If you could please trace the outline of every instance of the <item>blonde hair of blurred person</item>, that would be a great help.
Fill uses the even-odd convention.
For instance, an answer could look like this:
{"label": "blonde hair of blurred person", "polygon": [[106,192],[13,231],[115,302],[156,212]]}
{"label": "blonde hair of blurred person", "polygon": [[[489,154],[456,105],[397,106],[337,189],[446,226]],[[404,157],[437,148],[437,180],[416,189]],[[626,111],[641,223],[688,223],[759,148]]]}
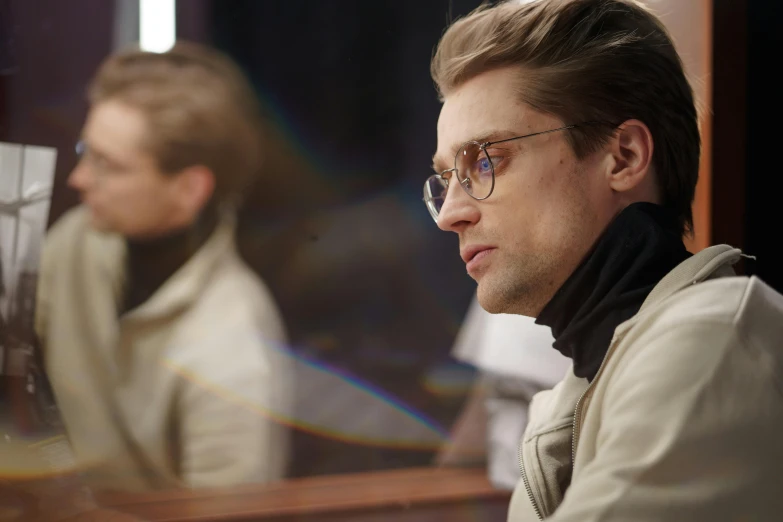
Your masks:
{"label": "blonde hair of blurred person", "polygon": [[63,216],[47,235],[41,269],[36,326],[42,344],[47,371],[76,460],[95,486],[135,491],[183,487],[217,487],[282,478],[287,456],[286,430],[281,424],[290,387],[285,358],[279,351],[286,338],[282,321],[268,289],[236,253],[233,211],[243,191],[261,171],[262,138],[257,101],[246,78],[231,60],[217,51],[196,44],[180,43],[164,54],[130,50],[107,58],[89,87],[90,106],[80,144],[80,158],[67,183],[80,194],[82,205]]}

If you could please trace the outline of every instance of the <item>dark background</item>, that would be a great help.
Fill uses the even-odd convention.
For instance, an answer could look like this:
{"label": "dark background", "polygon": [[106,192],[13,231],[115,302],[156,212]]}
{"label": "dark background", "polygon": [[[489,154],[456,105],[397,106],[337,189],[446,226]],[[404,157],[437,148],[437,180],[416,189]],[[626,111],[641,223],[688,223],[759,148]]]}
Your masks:
{"label": "dark background", "polygon": [[782,219],[779,187],[781,174],[780,149],[780,82],[776,80],[781,53],[781,24],[783,20],[783,4],[774,0],[715,0],[713,34],[713,186],[712,209],[713,243],[727,243],[741,247],[749,254],[757,256],[757,260],[744,263],[746,272],[756,274],[779,291],[783,291],[783,251],[780,247]]}
{"label": "dark background", "polygon": [[[457,373],[450,387],[433,385],[435,374],[452,366],[448,353],[474,288],[458,258],[456,238],[438,231],[421,202],[421,184],[429,172],[439,105],[428,71],[431,52],[449,19],[473,9],[479,0],[370,2],[357,0],[268,2],[256,0],[179,1],[178,30],[181,38],[212,43],[235,58],[252,78],[267,115],[270,151],[264,180],[250,193],[238,235],[244,256],[269,284],[282,309],[296,351],[359,377],[448,428],[462,403],[469,374]],[[778,84],[774,80],[780,54],[781,4],[774,0],[714,0],[713,123],[713,243],[731,242],[759,258],[745,268],[783,291],[783,256],[778,247],[780,223],[779,178]],[[73,148],[87,110],[83,95],[87,81],[112,47],[113,2],[105,0],[0,0],[0,140],[57,147],[58,161],[51,222],[77,201],[64,186],[75,159]],[[348,444],[301,432],[296,434],[292,472],[295,476],[428,464],[433,451],[413,451]]]}

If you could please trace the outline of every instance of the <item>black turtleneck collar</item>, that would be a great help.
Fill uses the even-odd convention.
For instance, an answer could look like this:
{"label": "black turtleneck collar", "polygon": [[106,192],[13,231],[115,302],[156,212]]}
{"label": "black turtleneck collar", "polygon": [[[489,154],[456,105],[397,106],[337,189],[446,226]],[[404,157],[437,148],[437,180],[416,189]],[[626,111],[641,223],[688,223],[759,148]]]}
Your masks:
{"label": "black turtleneck collar", "polygon": [[144,240],[126,239],[127,251],[125,286],[122,303],[119,312],[124,313],[138,307],[146,301],[181,267],[191,258],[208,239],[216,227],[218,222],[217,213],[205,212],[196,223],[184,229],[180,229],[159,237]]}
{"label": "black turtleneck collar", "polygon": [[635,203],[623,210],[610,224],[594,246],[591,252],[557,292],[539,315],[536,322],[551,327],[555,339],[554,347],[564,355],[573,359],[575,375],[592,380],[598,372],[617,326],[635,315],[654,286],[672,269],[691,255],[683,245],[676,217],[672,211],[661,206],[649,203]]}

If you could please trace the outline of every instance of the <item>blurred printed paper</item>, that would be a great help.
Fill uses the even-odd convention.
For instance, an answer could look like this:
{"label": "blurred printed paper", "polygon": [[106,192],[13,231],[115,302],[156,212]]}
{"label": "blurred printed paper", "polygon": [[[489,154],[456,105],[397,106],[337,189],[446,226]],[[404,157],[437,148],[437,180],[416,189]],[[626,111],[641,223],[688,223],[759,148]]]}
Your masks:
{"label": "blurred printed paper", "polygon": [[474,297],[456,341],[453,353],[454,357],[461,361],[472,365],[483,371],[502,377],[514,377],[551,387],[562,379],[568,369],[570,361],[552,347],[553,340],[550,328],[536,324],[533,318],[518,315],[502,314],[490,314],[484,310]]}
{"label": "blurred printed paper", "polygon": [[[42,246],[49,212],[56,160],[56,150],[52,148],[5,143],[0,143],[0,377],[26,377],[28,360],[33,355],[35,295]],[[7,412],[0,413],[0,432],[14,431],[8,425],[11,421]],[[0,396],[0,406],[14,399]]]}

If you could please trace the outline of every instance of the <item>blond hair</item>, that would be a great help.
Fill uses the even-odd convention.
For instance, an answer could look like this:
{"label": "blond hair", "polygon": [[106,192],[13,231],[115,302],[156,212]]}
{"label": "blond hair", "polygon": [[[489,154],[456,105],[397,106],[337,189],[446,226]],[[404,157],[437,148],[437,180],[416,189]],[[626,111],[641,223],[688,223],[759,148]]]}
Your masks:
{"label": "blond hair", "polygon": [[130,50],[113,55],[103,63],[89,86],[88,97],[92,105],[109,100],[118,100],[142,111],[147,119],[149,131],[143,146],[155,157],[163,173],[172,174],[194,165],[209,167],[215,177],[215,200],[236,200],[259,172],[262,158],[262,137],[259,106],[253,89],[237,65],[226,56],[211,48],[194,43],[178,42],[169,52],[159,53]]}
{"label": "blond hair", "polygon": [[[649,127],[654,141],[653,165],[663,205],[676,210],[683,231],[692,230],[692,206],[698,174],[701,143],[693,92],[686,78],[681,61],[663,24],[645,7],[633,0],[537,0],[529,3],[506,2],[493,7],[482,6],[450,26],[441,39],[431,63],[431,73],[442,98],[468,80],[488,70],[511,67],[519,70],[519,99],[536,109],[554,115],[566,123],[605,122],[617,125],[630,119],[639,119]],[[603,145],[615,131],[615,126],[588,125],[569,130],[568,138],[577,156],[581,158]]]}

